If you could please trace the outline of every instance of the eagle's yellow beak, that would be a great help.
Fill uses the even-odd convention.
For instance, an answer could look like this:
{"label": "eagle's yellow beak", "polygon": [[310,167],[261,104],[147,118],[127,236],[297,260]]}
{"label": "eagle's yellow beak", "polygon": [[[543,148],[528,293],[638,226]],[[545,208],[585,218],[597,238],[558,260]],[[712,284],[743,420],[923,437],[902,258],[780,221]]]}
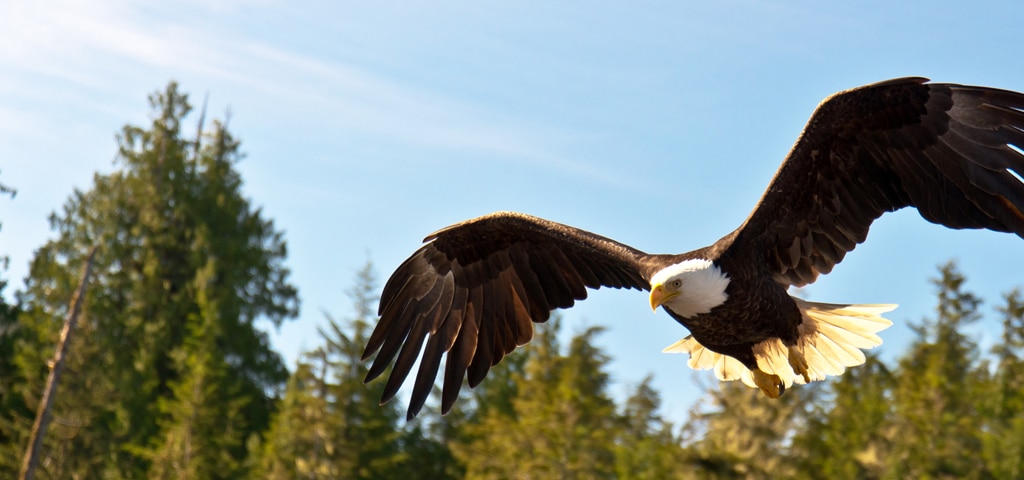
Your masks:
{"label": "eagle's yellow beak", "polygon": [[652,310],[654,311],[665,302],[679,295],[680,291],[667,291],[663,285],[659,284],[652,287],[649,300]]}

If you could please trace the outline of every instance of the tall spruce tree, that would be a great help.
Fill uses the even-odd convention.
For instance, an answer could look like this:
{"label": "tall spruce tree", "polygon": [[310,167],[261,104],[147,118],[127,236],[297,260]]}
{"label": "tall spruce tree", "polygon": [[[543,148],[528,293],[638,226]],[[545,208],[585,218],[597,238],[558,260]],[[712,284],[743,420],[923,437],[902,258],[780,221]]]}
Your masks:
{"label": "tall spruce tree", "polygon": [[840,379],[794,390],[778,402],[768,402],[739,385],[722,384],[720,392],[711,392],[711,409],[697,407],[684,431],[689,439],[684,459],[695,471],[686,474],[695,478],[764,478],[782,476],[792,478],[1020,478],[1024,461],[1024,385],[1020,372],[1024,370],[1024,301],[1016,290],[1004,296],[1002,340],[993,348],[993,365],[979,362],[977,343],[967,336],[965,327],[978,320],[980,299],[963,288],[965,280],[952,263],[943,266],[936,281],[938,301],[935,316],[913,327],[919,338],[893,370],[870,355],[866,364],[850,370]]}
{"label": "tall spruce tree", "polygon": [[[0,478],[14,478],[18,473],[16,466],[22,454],[20,446],[15,447],[17,437],[10,435],[17,420],[27,418],[31,413],[21,397],[16,394],[16,386],[22,383],[14,362],[14,349],[18,336],[18,306],[9,302],[5,292],[8,282],[3,276],[8,266],[8,257],[4,254],[0,254]],[[0,183],[0,201],[7,201],[5,197],[8,193],[13,198],[15,191]]]}
{"label": "tall spruce tree", "polygon": [[397,426],[401,415],[398,402],[391,402],[383,406],[378,403],[384,386],[379,382],[369,385],[363,383],[368,368],[361,359],[362,351],[368,339],[370,325],[375,322],[376,286],[371,265],[367,264],[359,273],[355,287],[349,293],[353,300],[354,314],[347,329],[328,316],[327,328],[321,331],[332,377],[327,387],[327,394],[334,406],[332,412],[342,422],[336,438],[342,472],[349,478],[385,478],[398,474],[407,454],[398,448],[401,434]]}
{"label": "tall spruce tree", "polygon": [[884,471],[887,454],[893,442],[899,440],[892,426],[892,409],[890,399],[893,386],[893,376],[889,369],[873,354],[869,353],[865,364],[848,369],[840,378],[829,380],[826,386],[829,395],[813,408],[807,424],[794,439],[794,452],[801,470],[795,478],[832,479],[865,479],[880,478]]}
{"label": "tall spruce tree", "polygon": [[[534,348],[531,344],[544,342],[549,338],[539,333],[526,347],[516,349],[489,370],[485,380],[472,389],[465,386],[460,392],[460,396],[446,416],[430,423],[430,436],[445,445],[449,453],[454,456],[446,474],[454,478],[467,478],[467,463],[472,465],[479,471],[481,462],[472,458],[477,454],[468,449],[487,440],[493,433],[482,426],[485,421],[492,422],[496,419],[516,419],[514,403],[519,396],[519,391],[526,368],[528,357]],[[434,389],[434,397],[440,397],[440,389]],[[542,333],[546,327],[540,326],[537,331]]]}
{"label": "tall spruce tree", "polygon": [[456,457],[466,468],[466,478],[507,478],[512,475],[518,478],[615,478],[614,431],[616,420],[615,404],[608,394],[607,355],[594,345],[593,338],[600,332],[601,328],[590,328],[573,337],[566,354],[561,354],[557,334],[560,321],[556,317],[545,324],[538,324],[535,339],[524,348],[526,357],[525,374],[515,378],[516,388],[502,390],[514,392],[510,411],[503,408],[490,408],[479,419],[466,426],[468,440],[452,447]]}
{"label": "tall spruce tree", "polygon": [[368,367],[361,360],[362,349],[368,337],[369,324],[377,318],[373,313],[376,286],[369,263],[358,275],[356,284],[350,293],[354,303],[354,316],[344,326],[328,315],[326,328],[319,330],[323,345],[304,355],[290,381],[281,408],[276,415],[266,439],[259,462],[259,472],[263,478],[301,478],[318,479],[345,478],[360,479],[383,478],[412,478],[429,473],[410,471],[410,457],[419,453],[417,439],[398,426],[401,415],[397,402],[379,406],[383,383],[362,384]]}
{"label": "tall spruce tree", "polygon": [[[9,387],[4,381],[4,377],[11,371],[14,331],[17,326],[16,317],[17,310],[15,306],[9,303],[4,292],[9,282],[2,276],[9,266],[9,257],[4,253],[0,252],[0,405],[2,405]],[[4,196],[9,195],[13,198],[16,192],[0,182],[0,199],[5,200]],[[0,222],[0,232],[2,232],[2,222]]]}
{"label": "tall spruce tree", "polygon": [[819,386],[812,384],[790,389],[779,400],[768,399],[757,390],[748,387],[739,382],[721,382],[719,388],[708,390],[710,409],[698,404],[691,413],[690,420],[684,431],[687,442],[686,463],[696,469],[692,478],[725,479],[739,478],[756,479],[781,477],[790,478],[796,471],[790,447],[791,442],[807,424],[808,408],[820,394]]}
{"label": "tall spruce tree", "polygon": [[319,479],[336,478],[342,476],[333,457],[337,454],[337,445],[332,438],[339,427],[328,406],[327,387],[327,361],[323,348],[304,354],[290,378],[281,404],[276,412],[255,463],[256,476],[268,479]]}
{"label": "tall spruce tree", "polygon": [[1004,305],[999,308],[1002,318],[1002,333],[1000,341],[993,349],[996,366],[985,396],[981,401],[985,420],[981,428],[984,459],[992,478],[1024,478],[1024,374],[1024,296],[1016,289],[1004,295]]}
{"label": "tall spruce tree", "polygon": [[[15,446],[19,438],[11,434],[18,419],[27,419],[31,413],[20,396],[16,392],[16,386],[20,383],[14,360],[14,348],[18,337],[17,307],[8,303],[4,291],[8,282],[0,276],[0,478],[13,478],[18,474],[17,459],[20,458],[21,446]],[[0,259],[0,275],[5,270]]]}
{"label": "tall spruce tree", "polygon": [[191,109],[187,96],[173,83],[150,97],[155,119],[149,127],[126,126],[119,136],[118,170],[108,175],[97,174],[90,190],[74,192],[61,211],[49,218],[57,236],[36,252],[21,300],[26,309],[19,322],[27,332],[16,349],[16,362],[26,380],[19,393],[28,405],[35,405],[76,275],[90,245],[100,245],[78,333],[54,409],[40,473],[51,478],[134,478],[181,473],[201,477],[227,463],[222,476],[238,474],[247,454],[247,439],[266,429],[276,394],[287,380],[287,370],[255,323],[262,318],[276,325],[297,313],[297,296],[284,266],[286,247],[280,231],[241,195],[241,180],[233,165],[242,158],[237,142],[219,122],[204,136],[201,119],[196,137],[186,138],[181,124]]}
{"label": "tall spruce tree", "polygon": [[673,432],[673,425],[661,417],[659,413],[661,400],[659,395],[652,385],[653,378],[649,374],[635,389],[623,405],[619,425],[615,432],[616,477],[620,479],[657,479],[686,478],[687,473],[679,467],[684,453],[679,439]]}
{"label": "tall spruce tree", "polygon": [[988,376],[977,368],[977,345],[964,334],[964,327],[980,319],[978,310],[982,300],[964,288],[965,278],[951,261],[940,268],[940,276],[932,282],[937,287],[938,299],[935,316],[913,327],[917,337],[909,351],[900,361],[892,397],[894,412],[893,430],[900,436],[887,455],[884,478],[983,478],[988,476],[975,454],[980,451],[980,405],[982,381]]}

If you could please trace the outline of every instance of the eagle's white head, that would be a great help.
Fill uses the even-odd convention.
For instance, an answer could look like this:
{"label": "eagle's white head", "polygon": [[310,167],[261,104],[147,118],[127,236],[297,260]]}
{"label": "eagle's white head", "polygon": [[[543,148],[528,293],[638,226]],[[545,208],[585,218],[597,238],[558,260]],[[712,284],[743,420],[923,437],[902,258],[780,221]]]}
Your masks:
{"label": "eagle's white head", "polygon": [[713,261],[703,259],[691,259],[667,267],[657,272],[651,279],[650,303],[653,310],[662,305],[681,317],[687,318],[710,312],[713,308],[724,303],[728,296],[725,291],[730,280]]}

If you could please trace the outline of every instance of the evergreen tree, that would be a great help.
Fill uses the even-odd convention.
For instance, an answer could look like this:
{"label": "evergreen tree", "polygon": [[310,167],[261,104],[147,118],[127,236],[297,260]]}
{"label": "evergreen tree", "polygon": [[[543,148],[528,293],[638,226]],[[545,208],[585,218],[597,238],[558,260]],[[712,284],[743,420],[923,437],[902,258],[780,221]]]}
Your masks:
{"label": "evergreen tree", "polygon": [[[15,367],[13,351],[18,339],[18,307],[9,303],[4,291],[8,283],[2,275],[7,269],[9,258],[5,255],[0,255],[0,478],[14,478],[18,473],[18,464],[22,453],[21,446],[14,447],[18,437],[10,435],[19,419],[28,419],[32,414],[20,396],[16,394],[16,386],[22,383],[19,373]],[[14,191],[0,183],[0,195],[9,194],[13,197]]]}
{"label": "evergreen tree", "polygon": [[367,265],[358,275],[356,286],[351,292],[354,304],[355,315],[345,328],[329,316],[326,328],[319,331],[324,344],[320,348],[305,354],[290,382],[282,405],[269,431],[260,462],[260,470],[265,478],[411,478],[426,473],[412,471],[409,458],[431,448],[419,431],[405,432],[397,426],[401,416],[397,403],[378,405],[383,383],[362,384],[367,368],[361,360],[361,353],[368,336],[370,322],[377,320],[372,310],[376,300],[371,266]]}
{"label": "evergreen tree", "polygon": [[[518,397],[530,352],[542,343],[551,339],[539,333],[531,343],[508,354],[496,365],[489,370],[485,380],[471,389],[466,386],[460,391],[460,397],[446,415],[429,424],[430,436],[445,446],[452,458],[448,459],[446,475],[452,478],[467,478],[467,463],[478,465],[477,461],[471,459],[476,453],[470,450],[470,446],[475,446],[487,441],[493,434],[482,425],[485,420],[494,423],[495,419],[515,419],[515,410],[513,404]],[[434,397],[440,398],[440,388],[434,388]],[[537,332],[543,332],[546,328],[542,325],[537,328]]]}
{"label": "evergreen tree", "polygon": [[[7,270],[9,263],[9,256],[0,253],[0,409],[4,406],[10,395],[10,385],[8,377],[12,370],[13,358],[12,354],[13,350],[15,330],[17,326],[17,309],[15,305],[9,304],[4,292],[8,284],[7,280],[1,275]],[[16,192],[0,183],[0,195],[9,194],[13,197]],[[0,444],[3,444],[2,431],[0,428]],[[2,223],[0,223],[0,230],[2,230]],[[0,411],[2,414],[6,409]]]}
{"label": "evergreen tree", "polygon": [[406,424],[402,432],[398,450],[405,453],[406,457],[400,466],[398,478],[428,478],[434,480],[459,479],[464,478],[464,471],[457,462],[445,438],[438,435],[438,426],[447,422],[447,417],[443,418],[431,412],[422,412],[415,421]]}
{"label": "evergreen tree", "polygon": [[350,478],[378,478],[391,476],[400,470],[400,466],[407,458],[406,453],[399,449],[400,433],[397,426],[401,415],[397,401],[382,406],[378,403],[384,386],[379,382],[369,385],[363,383],[368,367],[361,360],[362,351],[368,338],[371,324],[376,321],[375,308],[377,302],[376,287],[371,265],[367,264],[359,274],[356,285],[350,294],[354,302],[355,316],[350,323],[350,335],[331,317],[325,331],[321,331],[334,379],[328,384],[328,396],[334,401],[336,407],[333,413],[338,416],[342,426],[337,440],[341,455],[342,471]]}
{"label": "evergreen tree", "polygon": [[964,289],[965,278],[951,262],[941,267],[939,279],[932,280],[939,291],[935,317],[913,327],[918,337],[900,362],[893,392],[894,422],[892,427],[900,439],[892,443],[885,466],[885,478],[981,478],[987,475],[973,452],[981,452],[979,425],[982,382],[986,375],[976,367],[977,345],[963,334],[963,328],[981,317],[976,311],[982,300]]}
{"label": "evergreen tree", "polygon": [[54,478],[135,478],[148,476],[151,464],[157,473],[211,471],[207,466],[230,458],[229,465],[241,465],[247,455],[247,438],[266,429],[276,393],[287,378],[287,370],[254,323],[263,317],[276,326],[297,312],[297,297],[283,262],[287,252],[280,232],[240,195],[241,180],[233,166],[240,158],[239,145],[219,122],[207,137],[184,138],[181,123],[192,108],[174,83],[149,99],[156,114],[149,129],[127,125],[119,136],[118,172],[95,176],[91,190],[74,192],[60,213],[49,218],[57,236],[38,250],[31,263],[26,289],[19,298],[25,309],[20,321],[25,333],[16,348],[16,364],[26,380],[18,393],[30,407],[37,403],[47,364],[85,253],[92,244],[100,245],[78,332],[56,404],[41,473]]}
{"label": "evergreen tree", "polygon": [[[28,419],[32,413],[24,403],[23,399],[16,393],[16,387],[20,382],[20,376],[15,368],[13,352],[18,336],[18,310],[15,305],[9,305],[3,293],[8,281],[0,277],[0,478],[15,478],[18,473],[18,461],[22,452],[20,446],[14,447],[19,437],[10,435],[18,421]],[[0,264],[0,274],[6,269]]]}
{"label": "evergreen tree", "polygon": [[274,417],[265,439],[256,470],[261,478],[274,479],[326,479],[343,477],[340,463],[337,459],[339,446],[335,438],[342,425],[329,402],[328,390],[330,369],[325,350],[320,348],[313,351],[304,353],[290,379],[281,404]]}
{"label": "evergreen tree", "polygon": [[153,460],[148,477],[155,479],[230,479],[244,477],[245,435],[250,434],[242,410],[248,398],[238,393],[237,386],[228,377],[227,361],[217,346],[217,340],[223,336],[219,331],[220,324],[212,319],[215,308],[201,292],[197,299],[200,305],[201,316],[191,318],[189,334],[176,359],[182,373],[178,380],[171,383],[171,398],[160,398],[159,410],[164,414],[160,421],[161,433],[148,455]]}
{"label": "evergreen tree", "polygon": [[1005,304],[999,310],[1002,315],[1002,340],[992,349],[997,364],[987,394],[982,400],[984,411],[984,423],[980,425],[982,438],[984,459],[993,478],[1024,478],[1024,374],[1024,298],[1019,290],[1014,290],[1003,296]]}
{"label": "evergreen tree", "polygon": [[687,445],[687,463],[696,469],[695,478],[723,479],[742,478],[756,479],[782,477],[789,478],[796,473],[795,462],[790,451],[791,442],[806,426],[807,409],[819,395],[817,386],[813,384],[791,389],[780,399],[768,399],[757,390],[748,387],[739,382],[721,382],[717,390],[709,390],[711,409],[706,410],[698,404],[690,415],[690,421],[684,430],[692,440]]}
{"label": "evergreen tree", "polygon": [[892,443],[899,440],[892,427],[892,410],[889,399],[893,388],[893,378],[887,367],[873,354],[868,353],[865,364],[849,369],[841,376],[828,382],[827,387],[831,401],[821,402],[819,407],[813,409],[807,425],[797,436],[794,442],[794,454],[799,456],[800,474],[796,477],[823,479],[862,479],[879,478],[884,472],[885,460]]}
{"label": "evergreen tree", "polygon": [[602,329],[593,327],[573,337],[566,355],[560,354],[557,338],[558,319],[554,318],[546,324],[538,324],[536,338],[524,348],[526,358],[525,375],[517,378],[510,412],[500,408],[490,408],[478,421],[467,426],[469,442],[453,445],[453,452],[466,469],[466,478],[506,478],[513,474],[519,478],[615,478],[614,440],[615,406],[607,392],[608,378],[606,371],[608,357],[593,344],[593,339]]}
{"label": "evergreen tree", "polygon": [[672,432],[672,424],[661,418],[658,412],[660,408],[660,396],[651,384],[652,378],[649,374],[636,388],[633,394],[626,400],[615,435],[616,479],[656,479],[685,478],[684,472],[679,468],[683,453],[680,441]]}

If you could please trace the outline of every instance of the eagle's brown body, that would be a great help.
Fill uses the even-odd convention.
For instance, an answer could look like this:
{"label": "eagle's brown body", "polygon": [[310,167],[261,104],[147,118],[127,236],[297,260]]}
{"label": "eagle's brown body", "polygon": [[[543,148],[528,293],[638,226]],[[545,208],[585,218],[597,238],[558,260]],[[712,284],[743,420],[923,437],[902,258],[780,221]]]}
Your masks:
{"label": "eagle's brown body", "polygon": [[837,94],[821,103],[751,214],[741,226],[712,245],[679,255],[652,255],[595,234],[522,214],[498,213],[463,222],[429,236],[427,243],[397,269],[384,288],[379,311],[381,318],[368,343],[364,357],[378,353],[366,379],[378,377],[397,355],[383,400],[392,398],[422,351],[421,361],[409,408],[410,418],[421,409],[446,354],[442,410],[450,408],[465,377],[474,387],[503,356],[532,339],[532,322],[544,322],[554,308],[567,308],[587,295],[586,288],[610,287],[652,290],[651,280],[662,270],[687,260],[708,259],[728,280],[724,301],[707,312],[687,317],[677,314],[667,302],[663,307],[707,349],[736,358],[748,368],[757,368],[753,346],[773,337],[793,347],[807,318],[786,288],[807,285],[841,261],[846,253],[865,240],[871,222],[884,213],[913,205],[926,220],[952,228],[982,228],[1024,236],[1024,132],[1024,94],[988,88],[928,83],[919,77],[887,81]]}

